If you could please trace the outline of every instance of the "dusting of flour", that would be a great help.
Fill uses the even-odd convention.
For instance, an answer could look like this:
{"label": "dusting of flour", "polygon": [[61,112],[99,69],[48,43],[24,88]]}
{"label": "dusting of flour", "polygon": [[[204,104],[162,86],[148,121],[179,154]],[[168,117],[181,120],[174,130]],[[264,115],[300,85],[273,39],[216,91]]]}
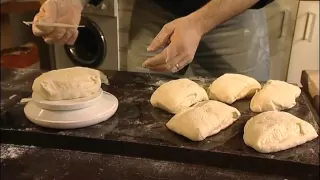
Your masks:
{"label": "dusting of flour", "polygon": [[2,148],[1,146],[1,159],[15,159],[19,157],[25,153],[26,149],[22,148],[14,147]]}
{"label": "dusting of flour", "polygon": [[35,148],[37,147],[33,146],[19,146],[3,144],[1,146],[1,153],[0,151],[1,157],[1,161],[7,159],[16,159],[22,156],[28,152],[29,152]]}

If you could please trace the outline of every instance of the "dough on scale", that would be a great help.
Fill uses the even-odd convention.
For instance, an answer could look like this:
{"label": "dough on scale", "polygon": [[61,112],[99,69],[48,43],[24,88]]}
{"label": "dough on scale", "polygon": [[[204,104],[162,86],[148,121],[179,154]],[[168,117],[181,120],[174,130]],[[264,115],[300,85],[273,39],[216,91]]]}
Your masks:
{"label": "dough on scale", "polygon": [[36,93],[46,100],[50,100],[54,101],[61,100],[67,100],[80,98],[87,97],[99,92],[101,87],[100,71],[88,68],[82,67],[74,67],[72,68],[68,68],[64,69],[54,70],[44,73],[35,79],[32,88],[34,93]]}
{"label": "dough on scale", "polygon": [[196,83],[188,79],[184,78],[183,79],[173,80],[166,83],[165,83],[158,88],[156,90],[152,95],[150,101],[153,106],[156,107],[160,108],[171,113],[175,114],[186,108],[187,108],[198,102],[206,100],[208,100],[208,97],[206,91]]}
{"label": "dough on scale", "polygon": [[255,116],[248,120],[244,128],[244,133],[243,137],[245,144],[253,148],[257,151],[263,153],[268,153],[275,152],[288,149],[302,144],[314,139],[319,136],[316,131],[311,124],[286,112],[268,111]]}
{"label": "dough on scale", "polygon": [[209,101],[202,102],[198,103],[194,106],[182,111],[171,118],[166,125],[169,129],[193,141],[203,141],[206,137],[211,136],[218,133],[229,126],[240,117],[240,112],[235,108],[221,102],[209,100]]}
{"label": "dough on scale", "polygon": [[234,74],[226,73],[215,80],[210,86],[208,90],[208,93],[209,99],[213,100],[217,100],[226,103],[231,104],[235,102],[237,100],[247,97],[252,97],[256,91],[260,90],[261,86],[259,82],[253,78],[244,75],[238,74]]}
{"label": "dough on scale", "polygon": [[289,109],[295,106],[296,104],[296,98],[300,97],[301,92],[300,88],[294,85],[292,85],[283,81],[275,80],[269,80],[263,87],[261,91],[257,92],[253,97],[250,103],[250,109],[254,112],[274,111],[281,110]]}

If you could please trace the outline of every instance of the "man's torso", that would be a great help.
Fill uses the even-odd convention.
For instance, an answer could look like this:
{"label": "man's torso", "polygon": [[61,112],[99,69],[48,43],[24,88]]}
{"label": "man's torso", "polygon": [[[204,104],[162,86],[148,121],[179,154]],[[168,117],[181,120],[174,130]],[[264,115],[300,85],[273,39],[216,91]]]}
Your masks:
{"label": "man's torso", "polygon": [[[163,8],[167,10],[176,15],[181,16],[185,16],[195,11],[203,6],[211,0],[152,0]],[[259,2],[252,7],[250,8],[253,9],[257,9],[261,8],[265,6],[275,0],[260,0]]]}

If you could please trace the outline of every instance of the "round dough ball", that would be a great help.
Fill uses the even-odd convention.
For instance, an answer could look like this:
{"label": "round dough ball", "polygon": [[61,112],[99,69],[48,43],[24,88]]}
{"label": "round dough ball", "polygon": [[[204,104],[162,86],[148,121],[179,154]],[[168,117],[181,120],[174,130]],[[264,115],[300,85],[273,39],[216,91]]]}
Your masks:
{"label": "round dough ball", "polygon": [[101,86],[100,71],[88,68],[82,67],[74,67],[72,68],[68,68],[64,69],[54,70],[44,73],[35,79],[32,88],[34,93],[36,93],[46,100],[54,100],[52,101],[61,100],[67,100],[80,98],[87,97],[99,92]]}

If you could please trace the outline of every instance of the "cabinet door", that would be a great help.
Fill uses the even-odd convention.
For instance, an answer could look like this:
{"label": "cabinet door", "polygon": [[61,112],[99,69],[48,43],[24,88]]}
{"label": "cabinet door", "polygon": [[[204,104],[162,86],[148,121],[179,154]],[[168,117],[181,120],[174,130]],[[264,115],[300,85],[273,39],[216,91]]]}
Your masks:
{"label": "cabinet door", "polygon": [[265,7],[265,11],[267,16],[269,36],[270,54],[270,78],[278,80],[286,80],[292,42],[294,31],[295,22],[299,4],[299,0],[277,0]]}
{"label": "cabinet door", "polygon": [[300,85],[300,79],[302,70],[319,70],[319,1],[300,1],[299,9],[297,19],[294,36],[294,40],[292,46],[289,68],[287,79],[288,82],[293,83]]}
{"label": "cabinet door", "polygon": [[118,13],[119,33],[119,46],[120,66],[120,70],[125,71],[127,70],[127,56],[129,44],[129,32],[131,24],[131,18],[135,0],[118,0]]}

